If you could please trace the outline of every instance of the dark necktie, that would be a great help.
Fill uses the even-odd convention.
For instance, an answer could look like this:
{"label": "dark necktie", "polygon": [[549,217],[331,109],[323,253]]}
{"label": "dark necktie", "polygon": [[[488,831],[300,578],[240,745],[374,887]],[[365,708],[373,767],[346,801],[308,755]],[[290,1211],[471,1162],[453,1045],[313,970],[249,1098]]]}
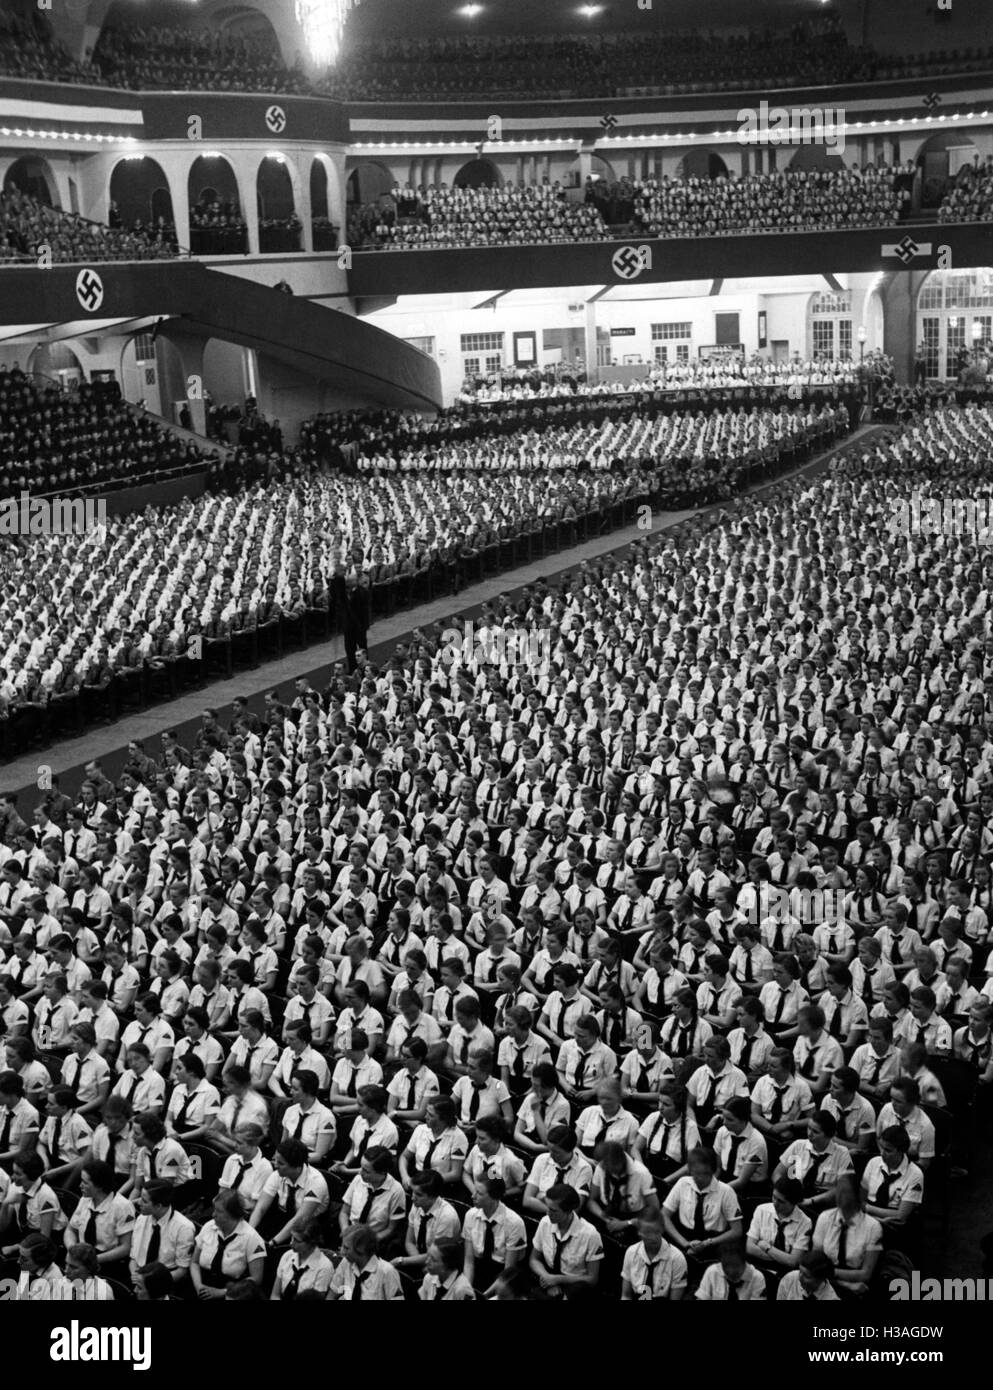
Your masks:
{"label": "dark necktie", "polygon": [[845,1268],[847,1264],[847,1246],[849,1230],[848,1222],[842,1219],[839,1223],[838,1250],[835,1263],[839,1267]]}
{"label": "dark necktie", "polygon": [[884,1169],[882,1178],[873,1199],[874,1205],[885,1208],[889,1208],[891,1187],[897,1176],[897,1174],[892,1173]]}
{"label": "dark necktie", "polygon": [[747,1073],[750,1068],[752,1053],[756,1040],[755,1036],[745,1038],[739,1058],[738,1065],[741,1070]]}
{"label": "dark necktie", "polygon": [[873,1072],[868,1084],[875,1086],[879,1084],[882,1068],[887,1058],[878,1056],[874,1059]]}
{"label": "dark necktie", "polygon": [[779,996],[774,1014],[773,1021],[776,1024],[781,1023],[785,1007],[788,991],[780,986],[779,991]]}
{"label": "dark necktie", "polygon": [[773,1248],[781,1251],[785,1253],[787,1249],[786,1245],[785,1228],[788,1218],[777,1218],[776,1223],[777,1230],[775,1238],[773,1242]]}
{"label": "dark necktie", "polygon": [[233,1186],[232,1190],[236,1191],[239,1189],[252,1165],[252,1161],[242,1161],[239,1165],[238,1171]]}
{"label": "dark necktie", "polygon": [[722,1180],[729,1182],[733,1181],[736,1175],[737,1156],[745,1140],[745,1135],[732,1136],[726,1161],[721,1173]]}
{"label": "dark necktie", "polygon": [[306,1113],[301,1107],[297,1124],[293,1136],[293,1140],[301,1140],[307,1117]]}
{"label": "dark necktie", "polygon": [[842,1007],[839,1001],[835,1001],[835,1005],[829,1026],[829,1032],[831,1036],[840,1041],[844,1035],[843,1030]]}
{"label": "dark necktie", "polygon": [[706,1096],[696,1105],[696,1116],[699,1124],[704,1126],[710,1121],[714,1114],[717,1085],[717,1078],[711,1073],[707,1078],[707,1087]]}
{"label": "dark necktie", "polygon": [[800,1069],[802,1075],[808,1080],[816,1078],[816,1058],[819,1047],[813,1047],[809,1051],[806,1059]]}
{"label": "dark necktie", "polygon": [[496,1222],[493,1218],[485,1220],[485,1225],[483,1241],[482,1258],[485,1261],[493,1261],[495,1257],[495,1242],[496,1238],[495,1229]]}
{"label": "dark necktie", "polygon": [[297,1211],[297,1187],[295,1183],[289,1186],[286,1197],[285,1214],[288,1219],[294,1217]]}
{"label": "dark necktie", "polygon": [[812,1196],[816,1191],[820,1172],[830,1155],[826,1150],[824,1153],[812,1153],[811,1157],[812,1161],[802,1181],[803,1189],[806,1196]]}
{"label": "dark necktie", "polygon": [[571,1239],[571,1235],[563,1238],[553,1236],[555,1246],[552,1259],[551,1273],[559,1275],[562,1271],[562,1266],[564,1253],[564,1249]]}
{"label": "dark necktie", "polygon": [[158,1221],[153,1221],[152,1230],[148,1244],[145,1263],[151,1263],[159,1259],[161,1247],[161,1227]]}
{"label": "dark necktie", "polygon": [[406,1102],[406,1110],[416,1110],[417,1088],[416,1076],[410,1075],[408,1078],[408,1086]]}
{"label": "dark necktie", "polygon": [[97,1248],[97,1213],[95,1207],[91,1207],[90,1213],[84,1228],[83,1237],[84,1242]]}
{"label": "dark necktie", "polygon": [[82,1060],[76,1055],[69,1059],[69,1066],[67,1070],[71,1070],[71,1075],[67,1074],[64,1084],[72,1091],[74,1095],[78,1095],[78,1088],[82,1066]]}
{"label": "dark necktie", "polygon": [[433,1214],[429,1212],[422,1214],[416,1237],[416,1249],[419,1254],[426,1254],[428,1247],[428,1226],[433,1220]]}
{"label": "dark necktie", "polygon": [[739,1301],[739,1289],[743,1286],[744,1280],[734,1280],[736,1281],[727,1280],[728,1294],[728,1301]]}
{"label": "dark necktie", "polygon": [[575,1001],[562,998],[560,1004],[557,1022],[554,1028],[554,1032],[561,1037],[565,1037],[564,1030],[566,1013]]}
{"label": "dark necktie", "polygon": [[902,956],[898,937],[894,935],[891,938],[890,960],[892,964],[898,966],[902,964]]}
{"label": "dark necktie", "polygon": [[527,1045],[515,1047],[515,1057],[512,1068],[512,1073],[515,1078],[524,1078],[525,1074],[525,1056],[527,1049]]}
{"label": "dark necktie", "polygon": [[370,1215],[378,1193],[378,1189],[367,1188],[367,1196],[362,1208],[357,1224],[365,1225],[368,1220]]}
{"label": "dark necktie", "polygon": [[693,1239],[698,1240],[703,1240],[707,1238],[707,1232],[705,1222],[705,1206],[706,1192],[698,1190],[696,1196],[696,1205],[693,1223]]}
{"label": "dark necktie", "polygon": [[290,1277],[282,1291],[281,1296],[282,1300],[287,1301],[292,1301],[296,1298],[301,1278],[304,1272],[304,1267],[294,1262]]}
{"label": "dark necktie", "polygon": [[237,1232],[233,1232],[229,1236],[218,1239],[216,1250],[208,1271],[213,1276],[219,1278],[223,1276],[223,1259],[227,1248],[236,1238]]}
{"label": "dark necktie", "polygon": [[357,1092],[357,1074],[358,1068],[355,1064],[351,1064],[351,1074],[346,1089],[346,1095],[351,1098],[356,1098]]}
{"label": "dark necktie", "polygon": [[479,1114],[482,1092],[486,1089],[485,1084],[472,1083],[472,1089],[473,1093],[470,1099],[468,1115],[470,1121],[475,1121]]}
{"label": "dark necktie", "polygon": [[784,1094],[789,1087],[786,1085],[779,1085],[774,1083],[774,1089],[775,1093],[772,1102],[769,1115],[769,1122],[773,1124],[777,1124],[781,1122],[783,1118],[784,1106]]}
{"label": "dark necktie", "polygon": [[187,1123],[187,1113],[193,1097],[187,1092],[173,1120],[173,1126],[177,1131],[182,1132],[191,1127]]}
{"label": "dark necktie", "polygon": [[[57,1117],[54,1121],[50,1143],[50,1154],[53,1161],[57,1163],[61,1157],[60,1152],[60,1143],[63,1121],[61,1117]],[[0,1151],[5,1151],[4,1145],[0,1141]]]}
{"label": "dark necktie", "polygon": [[754,983],[754,975],[752,959],[752,955],[750,951],[746,951],[744,962],[744,983]]}

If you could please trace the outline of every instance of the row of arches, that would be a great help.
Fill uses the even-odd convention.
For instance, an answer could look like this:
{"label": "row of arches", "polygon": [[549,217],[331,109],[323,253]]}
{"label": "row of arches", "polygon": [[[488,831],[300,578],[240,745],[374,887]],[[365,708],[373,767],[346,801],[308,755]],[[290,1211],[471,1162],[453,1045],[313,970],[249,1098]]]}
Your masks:
{"label": "row of arches", "polygon": [[[151,156],[126,156],[112,168],[109,193],[112,221],[124,226],[174,224],[176,217],[169,180],[160,162]],[[227,218],[240,221],[244,214],[238,179],[230,161],[221,153],[208,153],[195,158],[187,175],[187,188],[193,233],[210,209],[220,209]],[[262,250],[300,250],[298,234],[296,246],[265,246],[266,231],[300,214],[296,172],[282,154],[270,154],[261,160],[256,173],[255,188]],[[6,172],[3,182],[4,192],[13,186],[52,207],[61,206],[56,181],[49,163],[41,157],[27,156],[17,159]],[[309,172],[310,210],[315,232],[315,249],[329,249],[318,244],[317,232],[330,228],[334,219],[327,157],[319,154],[312,159]]]}
{"label": "row of arches", "polygon": [[[925,208],[938,206],[949,179],[979,151],[968,133],[945,131],[934,135],[924,142],[914,159],[921,178],[920,205]],[[397,180],[388,166],[378,160],[362,160],[351,169],[347,183],[348,204],[371,203],[390,193]],[[680,160],[675,171],[676,177],[711,179],[729,176],[732,172],[724,156],[715,148],[699,146],[688,151]],[[506,180],[492,157],[480,156],[465,162],[448,181],[456,188],[500,188]],[[785,170],[805,170],[841,168],[845,161],[822,145],[806,145],[793,149],[788,160],[780,166]],[[589,172],[596,178],[614,184],[626,170],[602,156],[592,155]],[[565,185],[579,180],[581,164],[578,158],[557,176]]]}
{"label": "row of arches", "polygon": [[[111,171],[109,195],[115,216],[125,225],[176,222],[169,179],[158,160],[147,155],[123,157]],[[303,201],[299,168],[277,153],[262,157],[255,174],[255,194],[260,230],[260,250],[295,250],[301,245],[265,245],[266,236],[275,233],[272,224],[286,224],[293,216],[299,218]],[[188,170],[186,182],[192,226],[205,222],[204,209],[221,208],[236,219],[244,219],[239,182],[232,164],[222,153],[198,155]],[[918,175],[914,207],[936,208],[951,177],[978,152],[968,133],[946,132],[937,133],[923,144],[915,159]],[[318,153],[311,158],[308,176],[314,248],[320,250],[334,246],[333,223],[336,219],[328,157]],[[381,161],[364,159],[356,162],[347,175],[346,198],[348,206],[374,203],[392,192],[398,175]],[[46,159],[31,154],[17,159],[5,173],[4,190],[12,184],[51,206],[60,206],[56,179]],[[675,171],[679,177],[715,178],[729,175],[728,163],[718,150],[699,146],[683,155]],[[478,157],[464,163],[450,179],[456,188],[500,187],[505,178],[491,158]],[[786,168],[801,169],[840,166],[841,160],[821,146],[803,146],[793,152]],[[603,156],[593,155],[588,168],[595,177],[612,184],[618,180],[618,168]],[[566,183],[579,181],[581,164],[578,158],[558,175]]]}

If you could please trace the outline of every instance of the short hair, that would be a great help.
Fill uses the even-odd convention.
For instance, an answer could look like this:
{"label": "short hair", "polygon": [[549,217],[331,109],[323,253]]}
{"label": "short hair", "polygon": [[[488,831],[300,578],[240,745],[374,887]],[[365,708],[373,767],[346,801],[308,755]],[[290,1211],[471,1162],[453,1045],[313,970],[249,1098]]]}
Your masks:
{"label": "short hair", "polygon": [[388,1093],[384,1087],[372,1084],[358,1087],[357,1098],[364,1104],[382,1114],[386,1111],[388,1104]]}
{"label": "short hair", "polygon": [[116,1189],[116,1176],[114,1170],[108,1162],[96,1159],[88,1159],[82,1165],[81,1172],[87,1176],[94,1187],[103,1192],[110,1193]]}
{"label": "short hair", "polygon": [[291,1167],[296,1168],[305,1166],[308,1160],[309,1152],[305,1144],[298,1140],[290,1138],[281,1141],[276,1150],[277,1154]]}
{"label": "short hair", "polygon": [[911,1140],[909,1135],[903,1127],[897,1124],[889,1126],[881,1131],[878,1137],[880,1144],[884,1143],[891,1147],[895,1148],[902,1154],[907,1154],[911,1146]]}
{"label": "short hair", "polygon": [[147,1293],[155,1301],[163,1299],[170,1295],[174,1287],[172,1275],[167,1267],[159,1261],[154,1261],[138,1268],[136,1272],[142,1279]]}

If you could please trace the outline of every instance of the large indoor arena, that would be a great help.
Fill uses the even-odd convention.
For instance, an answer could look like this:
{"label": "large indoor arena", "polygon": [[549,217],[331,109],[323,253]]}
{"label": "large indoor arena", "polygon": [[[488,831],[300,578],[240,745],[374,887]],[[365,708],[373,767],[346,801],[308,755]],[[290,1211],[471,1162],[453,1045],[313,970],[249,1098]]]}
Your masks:
{"label": "large indoor arena", "polygon": [[[819,1307],[656,1314],[666,1354],[705,1346],[711,1318],[754,1356],[762,1334],[796,1339],[795,1370],[813,1359],[904,1360],[950,1359],[954,1347],[887,1340],[914,1320],[889,1303],[982,1301],[993,1287],[993,36],[983,0],[621,0],[585,6],[562,0],[4,0],[0,28],[0,1301],[25,1303],[25,1356],[74,1361],[117,1359],[164,1368],[206,1324],[186,1321],[198,1302],[650,1301]],[[275,1362],[350,1373],[333,1312],[312,1323],[308,1349],[272,1307],[255,1328],[204,1340],[194,1366],[229,1371],[263,1339]]]}

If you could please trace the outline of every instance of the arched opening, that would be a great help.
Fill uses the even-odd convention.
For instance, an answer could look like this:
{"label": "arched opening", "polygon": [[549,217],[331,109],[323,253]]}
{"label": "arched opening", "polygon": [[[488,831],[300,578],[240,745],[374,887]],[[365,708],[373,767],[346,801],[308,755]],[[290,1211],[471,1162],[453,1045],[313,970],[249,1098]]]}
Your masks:
{"label": "arched opening", "polygon": [[114,167],[110,182],[110,226],[130,227],[163,224],[167,230],[173,229],[174,220],[171,194],[165,173],[157,161],[149,157],[124,158]]}
{"label": "arched opening", "polygon": [[15,160],[7,171],[3,181],[3,189],[4,193],[13,188],[46,206],[58,208],[60,205],[55,178],[49,165],[44,159],[32,156],[25,156]]}
{"label": "arched opening", "polygon": [[993,267],[962,270],[938,270],[930,272],[920,289],[917,302],[918,333],[917,344],[922,350],[928,377],[944,380],[965,373],[985,379],[993,345]]}
{"label": "arched opening", "polygon": [[854,331],[851,290],[838,291],[827,291],[812,295],[808,304],[807,321],[807,358],[813,360],[850,359],[853,355]]}
{"label": "arched opening", "polygon": [[939,207],[947,192],[952,190],[964,169],[972,165],[974,159],[979,153],[970,136],[966,132],[952,130],[937,133],[924,142],[917,154],[916,161],[918,172],[920,207],[927,209]]}
{"label": "arched opening", "polygon": [[682,179],[694,178],[711,180],[720,177],[727,177],[729,172],[725,161],[718,153],[705,147],[690,149],[679,162],[678,177]]}
{"label": "arched opening", "polygon": [[787,166],[788,170],[797,172],[820,171],[840,172],[845,167],[843,159],[837,154],[830,152],[825,145],[800,145],[795,151]]}
{"label": "arched opening", "polygon": [[151,328],[134,335],[125,342],[122,349],[120,378],[122,393],[125,399],[132,403],[144,402],[145,407],[154,414],[163,414],[157,349],[161,340],[154,337]]}
{"label": "arched opening", "polygon": [[256,179],[260,252],[265,253],[287,253],[300,251],[300,223],[296,215],[292,180],[285,158],[281,155],[268,155],[260,164]]}
{"label": "arched opening", "polygon": [[499,187],[501,182],[499,171],[490,159],[480,157],[469,161],[461,167],[454,177],[453,184],[454,188],[463,188],[470,189]]}
{"label": "arched opening", "polygon": [[330,251],[338,248],[337,229],[333,223],[328,172],[328,168],[323,158],[318,157],[313,160],[310,169],[310,194],[313,250],[318,251]]}
{"label": "arched opening", "polygon": [[62,342],[40,344],[32,352],[28,360],[27,369],[29,374],[35,373],[57,382],[64,388],[71,388],[81,383],[84,379],[83,372],[79,359],[73,350]]}
{"label": "arched opening", "polygon": [[384,165],[376,161],[362,161],[350,170],[347,179],[347,199],[349,206],[375,204],[382,196],[391,194],[395,181],[391,171]]}
{"label": "arched opening", "polygon": [[197,157],[191,166],[188,178],[191,251],[195,254],[244,254],[247,250],[247,230],[242,213],[237,182],[232,166],[222,155],[212,153]]}
{"label": "arched opening", "polygon": [[204,344],[203,361],[204,393],[213,409],[218,434],[225,442],[236,443],[238,438],[237,422],[245,414],[249,401],[258,396],[259,376],[257,357],[253,349],[218,338],[211,338]]}
{"label": "arched opening", "polygon": [[[606,159],[594,154],[590,159],[590,176],[595,183],[602,183],[609,186],[617,182],[616,175],[612,165]],[[577,157],[567,168],[562,186],[576,188],[581,187],[583,182],[582,166],[581,162]]]}

